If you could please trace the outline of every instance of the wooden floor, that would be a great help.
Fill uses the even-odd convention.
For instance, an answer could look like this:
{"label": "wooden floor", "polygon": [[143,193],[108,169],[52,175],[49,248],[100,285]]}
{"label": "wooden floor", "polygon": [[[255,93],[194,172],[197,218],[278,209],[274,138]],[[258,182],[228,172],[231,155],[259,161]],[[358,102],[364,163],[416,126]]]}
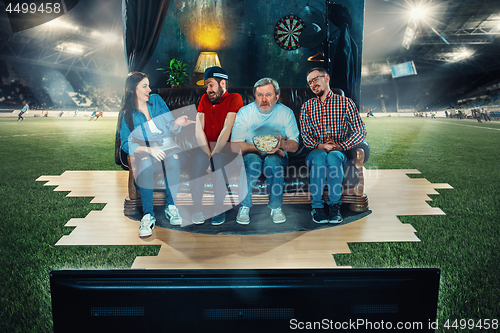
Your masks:
{"label": "wooden floor", "polygon": [[409,178],[407,174],[417,174],[419,170],[365,170],[365,188],[372,213],[364,218],[346,225],[312,231],[264,235],[203,235],[157,227],[150,238],[142,239],[138,237],[139,222],[123,215],[123,203],[127,193],[127,180],[128,175],[126,171],[67,171],[59,176],[41,176],[36,180],[46,182],[45,186],[57,186],[54,191],[69,191],[68,197],[93,197],[92,203],[106,203],[104,210],[91,212],[84,218],[74,218],[68,221],[66,227],[77,227],[68,235],[62,237],[55,245],[61,246],[88,245],[161,245],[160,253],[154,257],[137,257],[132,267],[136,269],[223,269],[246,268],[258,269],[271,268],[330,268],[337,267],[332,254],[349,253],[348,243],[365,242],[414,242],[419,240],[415,234],[416,230],[409,224],[402,224],[396,216],[409,215],[445,215],[439,208],[430,207],[427,202],[431,200],[428,194],[440,194],[434,189],[452,189],[448,184],[433,184],[422,178]]}

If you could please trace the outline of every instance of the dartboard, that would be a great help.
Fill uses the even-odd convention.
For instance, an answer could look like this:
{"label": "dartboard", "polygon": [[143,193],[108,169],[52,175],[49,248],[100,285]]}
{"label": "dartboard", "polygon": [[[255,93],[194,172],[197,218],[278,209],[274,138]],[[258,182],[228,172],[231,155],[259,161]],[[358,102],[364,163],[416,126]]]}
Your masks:
{"label": "dartboard", "polygon": [[304,23],[302,19],[296,16],[291,14],[283,17],[276,23],[274,30],[274,37],[277,44],[282,48],[289,51],[294,50],[300,47],[299,42],[299,37],[300,33],[304,30]]}

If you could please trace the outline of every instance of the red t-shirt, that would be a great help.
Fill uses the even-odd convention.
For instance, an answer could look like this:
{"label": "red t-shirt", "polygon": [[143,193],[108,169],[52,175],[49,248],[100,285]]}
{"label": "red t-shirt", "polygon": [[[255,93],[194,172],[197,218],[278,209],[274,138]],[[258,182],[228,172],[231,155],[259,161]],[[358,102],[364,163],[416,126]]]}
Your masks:
{"label": "red t-shirt", "polygon": [[[243,106],[243,102],[241,96],[236,93],[230,93],[226,91],[221,97],[218,104],[212,104],[206,93],[203,95],[199,103],[198,112],[204,113],[205,124],[204,129],[208,142],[216,142],[223,128],[227,114],[231,112],[237,113]],[[229,135],[228,142],[230,139]]]}

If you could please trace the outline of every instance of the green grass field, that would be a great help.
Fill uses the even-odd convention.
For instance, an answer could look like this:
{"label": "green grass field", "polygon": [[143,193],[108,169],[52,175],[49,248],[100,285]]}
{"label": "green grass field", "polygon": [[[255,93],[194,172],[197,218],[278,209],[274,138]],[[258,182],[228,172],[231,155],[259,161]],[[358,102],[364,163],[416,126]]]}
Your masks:
{"label": "green grass field", "polygon": [[[357,267],[435,267],[442,270],[438,315],[441,326],[446,320],[465,319],[500,319],[500,199],[500,168],[500,122],[481,123],[461,120],[414,118],[364,118],[368,132],[367,140],[373,148],[366,168],[393,169],[417,169],[432,183],[450,183],[454,190],[439,190],[440,195],[433,196],[430,205],[441,208],[446,216],[427,216],[399,217],[403,223],[412,223],[421,242],[416,243],[374,243],[350,244],[351,254],[335,255],[336,264]],[[55,243],[72,229],[63,226],[70,218],[86,216],[91,210],[101,209],[102,205],[90,204],[91,198],[66,198],[64,192],[54,192],[52,188],[35,181],[40,175],[59,175],[67,170],[120,170],[114,163],[114,138],[116,119],[106,118],[90,122],[84,118],[28,118],[18,123],[15,118],[0,118],[0,141],[2,160],[0,165],[1,221],[0,243],[1,251],[0,332],[52,332],[52,324],[49,285],[49,272],[54,269],[90,269],[129,268],[136,256],[157,255],[159,246],[54,247]],[[467,330],[441,328],[441,332],[483,332],[478,328]]]}

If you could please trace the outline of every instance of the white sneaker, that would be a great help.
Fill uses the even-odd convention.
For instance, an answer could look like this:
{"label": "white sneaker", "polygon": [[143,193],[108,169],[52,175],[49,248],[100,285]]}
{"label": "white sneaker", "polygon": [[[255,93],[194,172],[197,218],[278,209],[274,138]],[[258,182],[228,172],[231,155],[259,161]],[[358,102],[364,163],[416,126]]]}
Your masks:
{"label": "white sneaker", "polygon": [[139,236],[142,237],[150,236],[152,233],[153,228],[154,230],[156,220],[155,217],[150,215],[151,214],[145,214],[141,220],[141,225],[139,231]]}
{"label": "white sneaker", "polygon": [[250,207],[242,206],[239,209],[236,219],[236,222],[240,224],[244,224],[245,225],[250,223],[250,219],[249,214]]}
{"label": "white sneaker", "polygon": [[270,216],[271,216],[274,223],[279,224],[277,223],[282,223],[286,221],[286,217],[282,211],[281,207],[275,209],[271,209],[271,213]]}
{"label": "white sneaker", "polygon": [[195,224],[203,224],[205,221],[204,217],[203,212],[196,212],[192,214],[192,223]]}
{"label": "white sneaker", "polygon": [[165,211],[166,218],[170,220],[170,224],[173,225],[181,225],[182,223],[182,218],[179,214],[179,212],[176,206],[174,205],[168,205],[168,207]]}

